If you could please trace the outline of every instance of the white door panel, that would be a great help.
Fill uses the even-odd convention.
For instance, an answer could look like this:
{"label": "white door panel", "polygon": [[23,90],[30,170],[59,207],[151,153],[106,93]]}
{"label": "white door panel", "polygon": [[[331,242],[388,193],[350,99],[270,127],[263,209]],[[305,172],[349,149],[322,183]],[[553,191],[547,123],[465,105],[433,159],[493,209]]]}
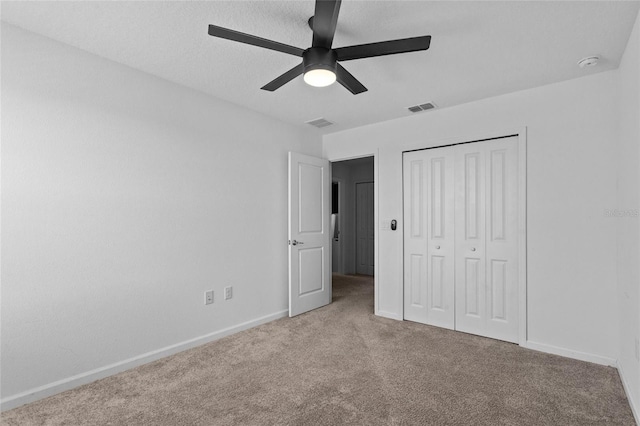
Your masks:
{"label": "white door panel", "polygon": [[486,336],[518,343],[518,322],[519,316],[518,289],[518,246],[518,146],[514,138],[486,142],[487,168],[486,172],[487,192],[486,228],[487,302]]}
{"label": "white door panel", "polygon": [[485,169],[483,145],[481,142],[454,146],[456,161],[455,167],[456,199],[455,227],[456,231],[456,253],[455,257],[456,267],[456,330],[477,334],[482,334],[486,305],[485,286],[486,282],[485,247]]}
{"label": "white door panel", "polygon": [[495,140],[456,146],[456,329],[462,331],[513,342],[518,342],[518,251],[517,230],[518,211],[517,138]]}
{"label": "white door panel", "polygon": [[454,247],[453,218],[454,199],[453,184],[453,155],[444,148],[405,154],[404,159],[405,263],[409,265],[405,270],[405,319],[450,328],[454,328],[454,296],[453,292],[454,266],[453,251]]}
{"label": "white door panel", "polygon": [[405,153],[403,157],[404,219],[404,319],[418,322],[427,323],[427,259],[426,212],[427,205],[426,198],[425,158],[414,153]]}
{"label": "white door panel", "polygon": [[331,302],[331,260],[329,251],[331,234],[329,223],[331,214],[330,205],[330,176],[329,161],[291,152],[289,156],[289,315],[294,316],[325,305]]}

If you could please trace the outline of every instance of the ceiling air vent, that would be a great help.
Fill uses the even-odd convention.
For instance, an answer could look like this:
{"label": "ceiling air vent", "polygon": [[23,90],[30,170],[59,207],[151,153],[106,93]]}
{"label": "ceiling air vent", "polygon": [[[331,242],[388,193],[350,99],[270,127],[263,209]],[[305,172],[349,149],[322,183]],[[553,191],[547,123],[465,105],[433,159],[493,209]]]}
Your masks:
{"label": "ceiling air vent", "polygon": [[431,102],[426,103],[406,108],[413,113],[415,113],[432,109],[436,108],[436,107],[435,103]]}
{"label": "ceiling air vent", "polygon": [[323,118],[318,118],[320,119],[311,120],[306,122],[306,124],[309,124],[315,127],[320,128],[326,127],[335,124]]}

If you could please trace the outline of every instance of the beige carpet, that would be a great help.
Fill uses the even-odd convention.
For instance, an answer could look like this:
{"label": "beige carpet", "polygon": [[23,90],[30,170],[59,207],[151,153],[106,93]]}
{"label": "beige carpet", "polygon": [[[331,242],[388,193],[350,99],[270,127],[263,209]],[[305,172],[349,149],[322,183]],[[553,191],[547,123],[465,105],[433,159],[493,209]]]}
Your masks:
{"label": "beige carpet", "polygon": [[334,276],[334,304],[291,319],[285,318],[4,413],[1,424],[6,425],[389,425],[570,425],[635,424],[616,369],[523,349],[515,345],[414,323],[389,320],[373,316],[373,286],[371,278]]}

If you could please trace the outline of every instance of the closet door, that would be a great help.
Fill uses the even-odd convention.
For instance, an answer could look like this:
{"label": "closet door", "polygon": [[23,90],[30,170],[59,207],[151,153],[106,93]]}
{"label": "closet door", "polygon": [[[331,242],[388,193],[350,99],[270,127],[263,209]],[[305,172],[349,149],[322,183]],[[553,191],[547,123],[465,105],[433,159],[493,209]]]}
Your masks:
{"label": "closet door", "polygon": [[456,200],[455,217],[456,239],[455,256],[456,330],[518,343],[518,152],[517,137],[455,146],[455,174]]}
{"label": "closet door", "polygon": [[455,226],[456,230],[455,259],[456,330],[483,335],[486,308],[485,287],[485,261],[485,156],[484,147],[480,142],[454,146],[455,154]]}
{"label": "closet door", "polygon": [[454,151],[449,147],[405,153],[403,161],[404,215],[404,319],[454,329],[454,243]]}
{"label": "closet door", "polygon": [[486,299],[487,319],[485,336],[518,343],[519,307],[519,292],[518,279],[519,273],[518,208],[519,190],[518,150],[517,137],[486,142],[487,157],[486,184],[487,199],[486,222],[486,258],[487,278]]}

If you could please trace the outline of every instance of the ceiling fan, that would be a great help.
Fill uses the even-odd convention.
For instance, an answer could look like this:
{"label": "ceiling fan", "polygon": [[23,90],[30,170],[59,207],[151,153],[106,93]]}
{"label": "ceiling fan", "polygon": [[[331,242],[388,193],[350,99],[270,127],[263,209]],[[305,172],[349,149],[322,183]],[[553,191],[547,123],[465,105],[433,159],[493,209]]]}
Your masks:
{"label": "ceiling fan", "polygon": [[285,44],[251,35],[209,24],[209,35],[294,55],[302,58],[302,63],[281,75],[261,88],[268,91],[274,91],[298,76],[304,73],[304,81],[312,86],[321,87],[330,85],[337,81],[354,95],[367,91],[367,88],[363,85],[338,62],[344,61],[424,50],[429,49],[431,36],[423,36],[336,48],[332,48],[333,39],[336,29],[341,0],[316,0],[315,7],[315,14],[307,21],[313,32],[312,46],[306,50]]}

